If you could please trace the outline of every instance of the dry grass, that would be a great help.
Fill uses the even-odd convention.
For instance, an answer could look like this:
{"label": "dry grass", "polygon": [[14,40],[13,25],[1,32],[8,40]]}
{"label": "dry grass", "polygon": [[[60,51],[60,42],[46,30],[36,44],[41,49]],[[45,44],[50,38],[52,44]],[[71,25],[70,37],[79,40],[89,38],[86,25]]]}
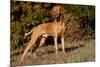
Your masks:
{"label": "dry grass", "polygon": [[22,56],[22,53],[20,54],[21,53],[17,54],[12,53],[15,54],[11,56],[11,66],[22,65],[33,65],[48,64],[54,64],[69,63],[84,62],[90,62],[95,61],[95,40],[92,39],[88,41],[82,41],[75,43],[71,43],[65,42],[65,48],[66,52],[64,53],[62,53],[61,44],[59,44],[59,51],[58,55],[55,54],[53,46],[51,45],[45,47],[39,48],[36,52],[37,57],[38,58],[34,59],[32,53],[28,53],[26,57],[25,58],[23,63],[19,63],[21,62],[19,61],[21,56]]}

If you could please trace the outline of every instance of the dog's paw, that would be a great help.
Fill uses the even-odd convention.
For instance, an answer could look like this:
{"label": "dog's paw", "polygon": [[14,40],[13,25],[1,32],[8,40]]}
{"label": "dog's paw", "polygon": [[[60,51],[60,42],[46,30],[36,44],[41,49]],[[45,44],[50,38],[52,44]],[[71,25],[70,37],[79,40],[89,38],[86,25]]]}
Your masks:
{"label": "dog's paw", "polygon": [[65,53],[65,50],[62,50],[63,53]]}
{"label": "dog's paw", "polygon": [[55,54],[58,55],[58,51],[56,49]]}

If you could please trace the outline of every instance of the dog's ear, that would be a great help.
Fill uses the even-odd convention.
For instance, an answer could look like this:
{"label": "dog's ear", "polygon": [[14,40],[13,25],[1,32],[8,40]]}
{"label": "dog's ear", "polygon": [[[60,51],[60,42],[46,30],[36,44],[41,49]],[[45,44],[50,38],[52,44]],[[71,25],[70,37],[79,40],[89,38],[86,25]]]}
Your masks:
{"label": "dog's ear", "polygon": [[63,15],[65,11],[64,7],[59,5],[58,6],[54,6],[51,10],[50,13],[52,17],[58,17],[59,15]]}
{"label": "dog's ear", "polygon": [[63,6],[59,6],[60,8],[60,14],[63,15],[64,15],[65,10]]}

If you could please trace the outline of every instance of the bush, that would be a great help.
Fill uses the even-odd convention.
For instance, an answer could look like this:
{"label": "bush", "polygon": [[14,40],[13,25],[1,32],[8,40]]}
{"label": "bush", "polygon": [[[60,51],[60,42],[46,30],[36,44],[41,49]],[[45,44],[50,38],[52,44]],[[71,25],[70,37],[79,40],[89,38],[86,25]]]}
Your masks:
{"label": "bush", "polygon": [[[11,51],[17,49],[17,48],[20,49],[24,47],[26,45],[24,45],[29,38],[28,37],[25,41],[24,36],[25,33],[30,31],[31,28],[38,25],[42,23],[46,23],[46,22],[50,21],[50,19],[51,17],[49,12],[52,7],[58,4],[50,3],[36,3],[32,2],[18,1],[11,1],[11,17],[10,15],[11,23],[10,21],[11,29]],[[95,30],[95,6],[91,6],[79,5],[59,4],[62,5],[65,9],[65,11],[64,20],[66,28],[65,35],[65,39],[69,41],[76,41],[81,39],[85,37],[84,36],[88,35],[90,36],[94,36]]]}

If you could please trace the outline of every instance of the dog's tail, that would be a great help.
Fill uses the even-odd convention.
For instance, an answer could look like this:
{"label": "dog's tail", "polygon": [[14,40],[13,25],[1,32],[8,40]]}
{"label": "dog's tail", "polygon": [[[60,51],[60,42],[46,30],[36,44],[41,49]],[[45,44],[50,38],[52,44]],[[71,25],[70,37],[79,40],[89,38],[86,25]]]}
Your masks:
{"label": "dog's tail", "polygon": [[33,33],[32,34],[31,40],[30,41],[26,47],[24,52],[21,58],[21,63],[23,60],[23,59],[27,52],[32,46],[33,44],[34,46],[34,44],[37,40],[39,38],[40,34],[41,31],[39,31],[35,29]]}
{"label": "dog's tail", "polygon": [[25,37],[32,33],[32,29],[30,32],[26,33],[25,32]]}
{"label": "dog's tail", "polygon": [[32,29],[31,30],[31,31],[27,33],[26,32],[24,38],[25,38],[32,33],[34,28]]}

